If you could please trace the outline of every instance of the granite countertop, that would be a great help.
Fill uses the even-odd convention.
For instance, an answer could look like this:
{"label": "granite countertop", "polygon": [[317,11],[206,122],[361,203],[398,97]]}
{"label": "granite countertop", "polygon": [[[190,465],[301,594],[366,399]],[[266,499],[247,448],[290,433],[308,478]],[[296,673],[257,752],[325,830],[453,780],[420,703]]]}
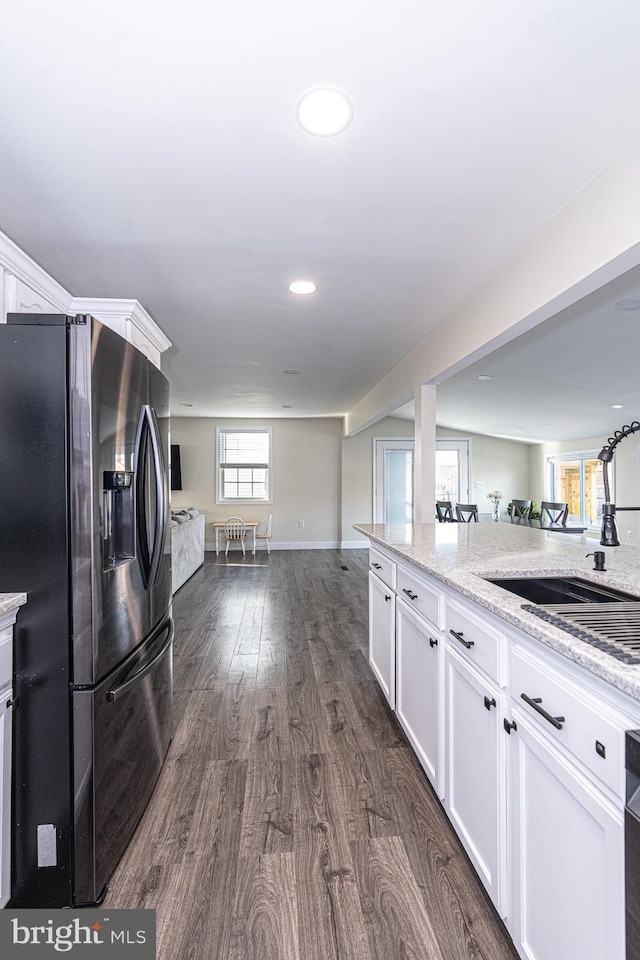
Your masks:
{"label": "granite countertop", "polygon": [[432,576],[611,684],[640,702],[640,665],[629,665],[521,609],[526,601],[496,585],[486,582],[485,577],[562,575],[579,576],[595,583],[616,587],[640,596],[640,548],[626,545],[605,549],[605,572],[593,570],[593,559],[585,556],[601,548],[597,539],[586,536],[548,532],[503,522],[487,523],[382,524],[356,524],[355,529],[400,558],[408,561]]}
{"label": "granite countertop", "polygon": [[26,603],[27,599],[27,595],[24,593],[0,593],[0,615],[3,615]]}

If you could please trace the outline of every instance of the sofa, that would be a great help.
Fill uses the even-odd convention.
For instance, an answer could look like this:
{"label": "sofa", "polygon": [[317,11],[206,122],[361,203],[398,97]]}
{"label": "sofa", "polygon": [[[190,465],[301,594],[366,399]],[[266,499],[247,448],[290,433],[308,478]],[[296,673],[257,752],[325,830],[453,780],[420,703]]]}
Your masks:
{"label": "sofa", "polygon": [[172,566],[172,593],[176,592],[193,574],[204,563],[205,543],[205,518],[194,506],[184,509],[171,511],[170,533]]}

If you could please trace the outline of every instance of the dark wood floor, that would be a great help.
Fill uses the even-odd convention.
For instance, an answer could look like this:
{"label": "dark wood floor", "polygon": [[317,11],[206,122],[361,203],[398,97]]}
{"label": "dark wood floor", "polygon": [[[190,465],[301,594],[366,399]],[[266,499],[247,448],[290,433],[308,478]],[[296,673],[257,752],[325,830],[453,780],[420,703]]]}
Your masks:
{"label": "dark wood floor", "polygon": [[515,954],[394,717],[388,708],[367,664],[367,552],[326,550],[220,557],[208,553],[205,564],[175,596],[175,735],[153,799],[111,884],[105,905],[115,908],[157,908],[159,960],[468,960],[513,960]]}

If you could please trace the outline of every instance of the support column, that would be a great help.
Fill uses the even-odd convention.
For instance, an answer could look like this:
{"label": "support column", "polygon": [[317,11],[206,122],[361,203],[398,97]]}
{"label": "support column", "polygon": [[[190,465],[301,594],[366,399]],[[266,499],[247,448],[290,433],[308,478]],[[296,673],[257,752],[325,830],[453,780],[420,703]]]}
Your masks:
{"label": "support column", "polygon": [[435,460],[436,438],[436,386],[420,384],[415,393],[415,469],[414,481],[415,487],[415,519],[417,523],[435,523]]}

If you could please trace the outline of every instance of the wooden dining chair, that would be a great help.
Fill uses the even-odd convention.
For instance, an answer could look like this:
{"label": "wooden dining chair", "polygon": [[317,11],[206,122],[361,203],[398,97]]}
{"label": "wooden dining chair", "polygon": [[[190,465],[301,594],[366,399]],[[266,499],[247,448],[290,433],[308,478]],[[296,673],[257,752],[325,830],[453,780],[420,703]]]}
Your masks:
{"label": "wooden dining chair", "polygon": [[477,504],[456,504],[456,515],[458,522],[472,522],[470,521],[478,522],[479,519],[478,514],[478,509]]}
{"label": "wooden dining chair", "polygon": [[226,541],[226,545],[225,556],[227,556],[230,543],[235,542],[239,542],[242,548],[243,556],[245,555],[246,526],[243,519],[236,517],[232,517],[225,520],[224,529],[224,533]]}
{"label": "wooden dining chair", "polygon": [[436,515],[438,522],[455,522],[455,519],[453,515],[453,508],[451,500],[436,500],[435,504],[436,508]]}
{"label": "wooden dining chair", "polygon": [[532,502],[531,500],[519,499],[514,499],[510,502],[512,507],[510,516],[511,522],[529,521],[531,512]]}
{"label": "wooden dining chair", "polygon": [[541,523],[547,523],[557,525],[565,526],[568,518],[568,502],[558,502],[542,501],[540,505],[540,519]]}
{"label": "wooden dining chair", "polygon": [[272,533],[272,515],[269,515],[265,532],[261,533],[256,532],[254,535],[254,554],[255,552],[255,545],[257,540],[261,540],[265,542],[268,554],[270,554],[270,540]]}

